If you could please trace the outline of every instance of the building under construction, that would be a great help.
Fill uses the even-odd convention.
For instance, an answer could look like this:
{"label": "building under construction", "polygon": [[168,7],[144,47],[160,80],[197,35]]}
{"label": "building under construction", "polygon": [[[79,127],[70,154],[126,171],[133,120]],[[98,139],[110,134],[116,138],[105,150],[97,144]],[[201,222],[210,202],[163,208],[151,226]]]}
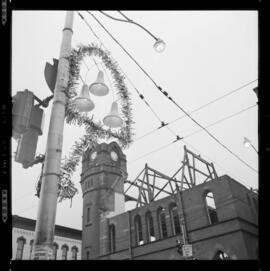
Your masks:
{"label": "building under construction", "polygon": [[[184,147],[184,158],[181,166],[173,176],[168,176],[152,168],[146,164],[145,167],[135,180],[131,181],[127,179],[126,157],[117,143],[113,142],[109,144],[101,143],[93,149],[87,149],[83,156],[82,163],[81,186],[83,194],[82,243],[81,255],[82,259],[100,259],[107,260],[111,259],[158,260],[175,260],[196,259],[200,260],[223,259],[258,259],[258,192],[247,188],[227,175],[218,176],[213,165]],[[135,208],[125,212],[125,202],[133,202]]]}

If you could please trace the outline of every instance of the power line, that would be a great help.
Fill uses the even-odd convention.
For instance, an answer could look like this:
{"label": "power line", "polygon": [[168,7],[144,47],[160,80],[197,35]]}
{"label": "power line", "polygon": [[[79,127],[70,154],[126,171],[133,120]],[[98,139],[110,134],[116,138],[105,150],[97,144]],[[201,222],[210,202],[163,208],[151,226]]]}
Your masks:
{"label": "power line", "polygon": [[[210,124],[205,127],[208,128],[209,128],[213,126],[223,122],[224,121],[236,116],[240,114],[257,106],[257,104],[250,106],[235,113],[221,119]],[[183,137],[185,138],[189,137],[202,131],[204,129],[201,129],[197,130]]]}
{"label": "power line", "polygon": [[91,12],[87,11],[85,12],[87,12],[92,16],[105,31],[117,44],[121,47],[124,51],[136,64],[146,75],[155,85],[157,87],[159,87],[156,83],[151,77],[139,64],[130,54],[114,37],[113,36],[104,26]]}
{"label": "power line", "polygon": [[[190,114],[190,115],[210,105],[216,102],[217,101],[222,99],[236,92],[237,91],[238,91],[251,84],[258,80],[259,79],[255,79],[255,80],[249,82],[241,86],[236,89],[229,92],[211,101],[188,113]],[[168,123],[170,124],[179,120],[188,116],[184,115]]]}
{"label": "power line", "polygon": [[[235,116],[248,110],[253,108],[254,107],[258,105],[256,104],[251,106],[250,106],[235,113],[217,121],[205,127],[207,128],[211,127],[226,120]],[[133,141],[135,142],[155,132],[156,132],[162,128],[166,126],[164,124],[164,126],[156,128],[137,138]],[[197,131],[193,132],[194,134],[199,132],[200,131],[202,131],[202,129],[197,130]],[[169,125],[175,121],[176,120],[169,122],[166,124]],[[191,134],[187,134],[189,135],[184,136],[185,138],[191,136]],[[193,112],[195,112],[194,110]]]}
{"label": "power line", "polygon": [[232,151],[225,145],[215,136],[211,133],[204,127],[199,123],[192,117],[179,105],[170,97],[169,97],[172,102],[181,110],[194,122],[202,129],[211,137],[220,145],[229,152],[240,161],[243,163],[252,170],[258,173],[258,171],[251,166],[236,154]]}
{"label": "power line", "polygon": [[251,166],[240,157],[231,150],[224,144],[215,136],[211,133],[197,121],[182,107],[165,91],[159,86],[157,84],[152,78],[141,66],[131,55],[113,36],[104,26],[91,12],[87,11],[99,24],[114,41],[121,47],[124,51],[136,64],[145,74],[153,83],[160,92],[174,104],[188,117],[195,123],[200,127],[213,139],[221,146],[229,152],[236,158],[243,163],[252,170],[258,173],[258,171]]}
{"label": "power line", "polygon": [[[257,80],[255,80],[253,81],[248,83],[243,86],[224,95],[212,101],[205,105],[201,106],[201,108],[198,108],[197,111],[210,104],[220,99],[233,93],[247,85],[255,81]],[[152,151],[151,152],[140,157],[135,160],[138,160],[148,155],[156,152],[163,149],[177,141],[180,140],[179,136],[177,136],[177,140],[176,140],[173,142],[165,145],[161,147],[156,150]],[[80,13],[79,14],[80,16],[85,22],[95,37],[99,40],[101,44],[105,47],[101,40],[100,39]],[[133,87],[140,97],[140,98],[144,98],[145,97],[141,97],[141,95],[130,79],[126,76],[127,78],[130,82]],[[157,129],[164,127],[164,126],[167,126],[167,124],[165,125],[163,121],[162,123],[162,126]],[[171,132],[175,135],[176,135],[171,129],[167,129]],[[155,115],[159,120],[161,119],[155,113]],[[150,131],[149,134],[153,132],[155,131]],[[123,70],[122,71],[124,74]],[[152,109],[151,111],[153,112]],[[133,160],[132,162],[134,162]],[[150,106],[149,107],[150,109]]]}
{"label": "power line", "polygon": [[[257,104],[250,106],[235,113],[219,120],[212,123],[205,127],[209,128],[222,122],[240,114],[257,106]],[[199,129],[183,137],[185,139],[193,135],[202,131],[203,131],[203,129]],[[150,152],[140,157],[135,160],[131,161],[133,162],[142,158],[143,157],[150,155],[152,153],[160,150],[160,148],[158,149]],[[154,132],[158,130],[156,129],[154,130],[153,130],[141,137],[143,137],[149,135],[149,134]],[[169,146],[168,144],[162,147],[161,148],[161,149],[165,147],[165,146]],[[173,131],[174,135],[176,134]],[[171,129],[170,131],[172,131]]]}
{"label": "power line", "polygon": [[[143,100],[146,105],[152,112],[160,122],[162,122],[158,115],[157,114],[154,110],[149,104],[144,97],[139,91],[134,84],[123,70],[120,66],[119,63],[118,65],[121,70],[123,74],[127,79],[130,83],[138,95],[141,100]],[[98,36],[85,19],[79,12],[77,12],[81,18],[86,24],[92,33],[97,39],[106,50],[108,50],[104,44]]]}
{"label": "power line", "polygon": [[198,153],[200,153],[202,156],[211,161],[216,165],[222,169],[226,172],[228,173],[241,183],[246,185],[247,187],[251,188],[251,186],[250,186],[245,182],[241,179],[237,177],[237,179],[234,173],[233,175],[229,170],[225,168],[215,161],[208,156],[207,156],[199,150],[189,143],[187,141],[183,140],[183,142],[191,148]]}
{"label": "power line", "polygon": [[130,161],[129,160],[129,164],[131,164],[138,160],[139,160],[149,155],[157,152],[165,148],[166,148],[174,143],[175,142],[172,142],[168,144],[162,146],[157,149],[154,150],[139,157],[134,160]]}

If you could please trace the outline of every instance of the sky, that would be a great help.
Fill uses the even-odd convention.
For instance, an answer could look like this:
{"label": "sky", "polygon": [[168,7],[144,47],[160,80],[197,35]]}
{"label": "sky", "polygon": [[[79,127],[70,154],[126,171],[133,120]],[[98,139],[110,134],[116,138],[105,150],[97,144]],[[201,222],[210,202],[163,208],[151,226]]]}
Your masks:
{"label": "sky", "polygon": [[[161,124],[158,119],[139,97],[134,88],[135,85],[161,121],[170,122],[183,116],[183,112],[162,95],[154,85],[138,67],[86,11],[80,11],[88,23],[102,42],[102,48],[108,50],[128,78],[125,82],[131,96],[134,125],[134,141],[128,149],[123,150],[127,157],[128,180],[133,181],[142,170],[146,163],[151,167],[171,177],[180,168],[184,152],[184,144],[190,150],[214,164],[218,176],[227,175],[249,188],[258,188],[258,156],[254,149],[243,147],[243,138],[247,137],[258,150],[258,117],[257,98],[253,90],[258,84],[258,18],[257,11],[160,11],[123,11],[126,15],[146,28],[152,33],[166,42],[165,52],[157,53],[153,48],[154,39],[136,25],[113,20],[96,11],[92,12],[112,34],[150,75],[154,81],[176,101],[185,111],[190,112],[216,99],[218,100],[192,114],[193,118],[205,127],[231,115],[236,115],[212,126],[207,129],[223,144],[255,170],[251,169],[219,144],[204,131],[184,137],[201,128],[187,117],[174,122],[168,126],[171,131],[165,128],[157,129]],[[43,99],[51,95],[44,76],[45,62],[53,63],[52,58],[59,58],[60,48],[66,11],[35,11],[12,11],[12,96],[18,92],[27,89],[33,92],[38,98]],[[35,195],[35,186],[41,172],[41,163],[26,169],[13,160],[18,143],[12,138],[12,214],[34,219],[37,217],[38,199]],[[71,200],[65,200],[57,205],[56,224],[81,230],[82,218],[82,196],[80,184],[81,163],[72,178],[79,193]],[[72,48],[80,44],[86,45],[92,43],[100,45],[100,41],[93,35],[83,20],[75,12],[73,29]],[[108,114],[116,91],[105,75],[105,83],[110,87],[110,93],[105,98],[91,96],[96,108],[88,114],[98,121]],[[68,155],[74,142],[84,134],[84,128],[66,124],[64,130],[63,155]],[[36,154],[44,154],[45,150],[51,110],[51,105],[45,109],[44,133],[39,138]],[[81,65],[81,75],[90,85],[96,78],[98,70],[89,57],[84,60],[91,69],[87,74],[85,66]],[[106,11],[112,16],[122,18],[117,11]],[[176,139],[175,134],[185,138],[175,143],[170,144]],[[147,136],[143,136],[154,129],[158,130]],[[251,108],[241,113],[236,113],[249,107]],[[76,92],[81,90],[81,82]]]}

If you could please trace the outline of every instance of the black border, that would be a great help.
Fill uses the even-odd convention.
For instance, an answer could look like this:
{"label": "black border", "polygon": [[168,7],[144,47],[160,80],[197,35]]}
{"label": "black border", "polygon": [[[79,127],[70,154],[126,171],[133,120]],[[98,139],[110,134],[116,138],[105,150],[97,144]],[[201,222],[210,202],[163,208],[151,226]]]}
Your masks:
{"label": "black border", "polygon": [[[143,5],[139,8],[139,1],[117,2],[112,1],[104,2],[102,7],[99,1],[76,1],[76,3],[71,1],[65,1],[64,5],[56,1],[48,1],[12,0],[11,4],[9,0],[2,0],[2,11],[1,15],[3,15],[3,1],[7,6],[7,21],[4,27],[1,23],[2,66],[1,73],[1,100],[0,98],[1,132],[0,150],[1,156],[1,176],[0,180],[1,190],[8,189],[8,218],[5,224],[1,218],[1,232],[5,239],[2,238],[2,245],[3,251],[1,255],[1,267],[4,266],[8,268],[3,270],[20,270],[40,267],[49,268],[62,267],[75,268],[79,266],[106,268],[114,268],[115,264],[120,267],[126,267],[130,264],[136,268],[145,267],[147,268],[172,267],[179,264],[179,268],[204,268],[216,270],[217,269],[236,269],[245,268],[253,270],[261,270],[265,265],[266,255],[267,249],[263,248],[263,242],[267,246],[265,234],[269,228],[266,226],[267,220],[263,215],[267,213],[266,196],[267,188],[270,178],[268,168],[270,159],[270,134],[269,130],[270,122],[269,89],[266,87],[265,70],[267,55],[267,51],[269,47],[266,36],[267,28],[267,15],[264,0],[253,0],[201,1],[157,1],[154,3],[144,1]],[[127,10],[259,10],[259,91],[258,95],[259,121],[258,131],[259,135],[259,187],[260,191],[259,200],[259,255],[260,261],[183,261],[81,261],[10,261],[12,253],[12,239],[11,224],[12,220],[11,211],[12,204],[11,199],[11,145],[11,110],[12,106],[11,97],[11,39],[12,35],[11,30],[12,25],[11,14],[12,10],[73,10],[76,9],[90,9],[95,10],[99,9],[110,10],[116,9]]]}

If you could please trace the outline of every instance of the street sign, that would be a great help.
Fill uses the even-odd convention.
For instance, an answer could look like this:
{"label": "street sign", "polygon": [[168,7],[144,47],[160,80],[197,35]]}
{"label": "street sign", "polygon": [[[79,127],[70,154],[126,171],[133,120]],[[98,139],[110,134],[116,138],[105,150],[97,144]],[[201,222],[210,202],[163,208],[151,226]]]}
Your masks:
{"label": "street sign", "polygon": [[182,246],[183,256],[186,257],[192,257],[193,256],[192,249],[192,245],[184,245]]}

